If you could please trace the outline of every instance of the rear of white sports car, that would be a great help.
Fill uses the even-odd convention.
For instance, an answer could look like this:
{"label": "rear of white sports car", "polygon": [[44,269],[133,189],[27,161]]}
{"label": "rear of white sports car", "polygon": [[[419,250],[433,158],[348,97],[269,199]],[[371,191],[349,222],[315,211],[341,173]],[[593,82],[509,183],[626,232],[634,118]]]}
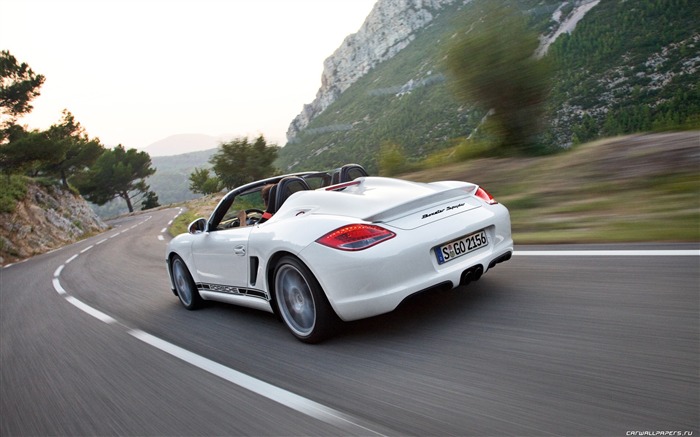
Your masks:
{"label": "rear of white sports car", "polygon": [[308,211],[307,224],[323,230],[323,236],[304,248],[298,255],[314,274],[337,315],[346,322],[392,311],[409,295],[437,286],[456,287],[478,279],[497,264],[510,258],[513,248],[509,211],[478,186],[464,182],[414,183],[393,179],[367,177],[348,184],[340,191],[318,191],[290,198],[285,208],[294,209],[310,202],[323,206]]}

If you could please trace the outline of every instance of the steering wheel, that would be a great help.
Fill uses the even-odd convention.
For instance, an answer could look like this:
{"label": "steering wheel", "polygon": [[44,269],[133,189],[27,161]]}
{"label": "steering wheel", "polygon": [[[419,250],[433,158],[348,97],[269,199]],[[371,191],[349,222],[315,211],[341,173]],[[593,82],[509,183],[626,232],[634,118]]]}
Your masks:
{"label": "steering wheel", "polygon": [[[246,209],[245,211],[247,219],[248,225],[254,224],[258,222],[262,217],[264,213],[264,211],[254,208],[250,208],[252,209]],[[250,217],[251,213],[255,214],[259,214],[259,217]]]}

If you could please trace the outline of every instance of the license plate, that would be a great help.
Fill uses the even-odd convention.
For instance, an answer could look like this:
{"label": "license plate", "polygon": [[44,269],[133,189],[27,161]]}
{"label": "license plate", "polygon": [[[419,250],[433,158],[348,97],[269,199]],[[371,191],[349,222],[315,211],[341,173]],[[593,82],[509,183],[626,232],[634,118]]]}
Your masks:
{"label": "license plate", "polygon": [[443,264],[471,252],[488,245],[488,241],[484,230],[482,230],[477,232],[453,241],[442,245],[435,248],[435,253],[439,264]]}

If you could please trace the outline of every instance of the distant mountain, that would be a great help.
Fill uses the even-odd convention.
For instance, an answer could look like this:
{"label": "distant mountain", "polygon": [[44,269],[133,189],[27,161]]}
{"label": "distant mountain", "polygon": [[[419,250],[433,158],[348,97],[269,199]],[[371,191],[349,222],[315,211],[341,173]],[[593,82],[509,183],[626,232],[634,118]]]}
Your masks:
{"label": "distant mountain", "polygon": [[[325,61],[321,87],[316,96],[290,124],[287,144],[280,152],[277,164],[283,171],[299,171],[309,168],[330,168],[348,162],[359,162],[375,173],[380,146],[386,142],[401,145],[407,157],[421,158],[453,146],[456,139],[468,137],[482,122],[486,111],[456,100],[443,64],[444,50],[452,38],[480,18],[479,5],[507,0],[379,0],[357,34],[349,35],[335,53]],[[700,85],[697,80],[700,63],[700,1],[694,0],[514,0],[540,35],[541,47],[536,54],[551,59],[555,71],[547,114],[551,126],[542,139],[543,144],[556,148],[601,137],[644,131],[700,127]]]}
{"label": "distant mountain", "polygon": [[215,148],[206,150],[171,156],[152,157],[152,161],[153,167],[156,168],[156,173],[148,178],[147,182],[152,190],[156,192],[159,198],[159,203],[163,205],[166,204],[175,203],[200,197],[201,195],[193,193],[189,190],[189,175],[193,172],[195,168],[210,168],[209,159],[218,149]]}
{"label": "distant mountain", "polygon": [[144,149],[151,157],[160,156],[170,156],[184,154],[190,152],[198,151],[216,148],[224,139],[202,134],[179,134],[170,136],[151,144]]}

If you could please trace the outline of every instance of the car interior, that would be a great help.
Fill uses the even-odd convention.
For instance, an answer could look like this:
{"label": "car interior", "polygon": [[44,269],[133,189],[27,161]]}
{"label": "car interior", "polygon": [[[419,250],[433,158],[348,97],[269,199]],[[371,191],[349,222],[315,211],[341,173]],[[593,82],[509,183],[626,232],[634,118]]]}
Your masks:
{"label": "car interior", "polygon": [[251,215],[248,216],[248,225],[255,223],[262,224],[276,213],[287,199],[295,192],[306,190],[312,190],[350,182],[360,177],[368,176],[367,171],[359,164],[348,164],[333,170],[285,177],[271,187],[268,197],[267,206],[262,212],[262,198],[259,193],[262,187],[257,187],[245,192],[236,195],[226,212],[215,228],[217,230],[228,229],[240,226],[237,213],[244,210]]}

